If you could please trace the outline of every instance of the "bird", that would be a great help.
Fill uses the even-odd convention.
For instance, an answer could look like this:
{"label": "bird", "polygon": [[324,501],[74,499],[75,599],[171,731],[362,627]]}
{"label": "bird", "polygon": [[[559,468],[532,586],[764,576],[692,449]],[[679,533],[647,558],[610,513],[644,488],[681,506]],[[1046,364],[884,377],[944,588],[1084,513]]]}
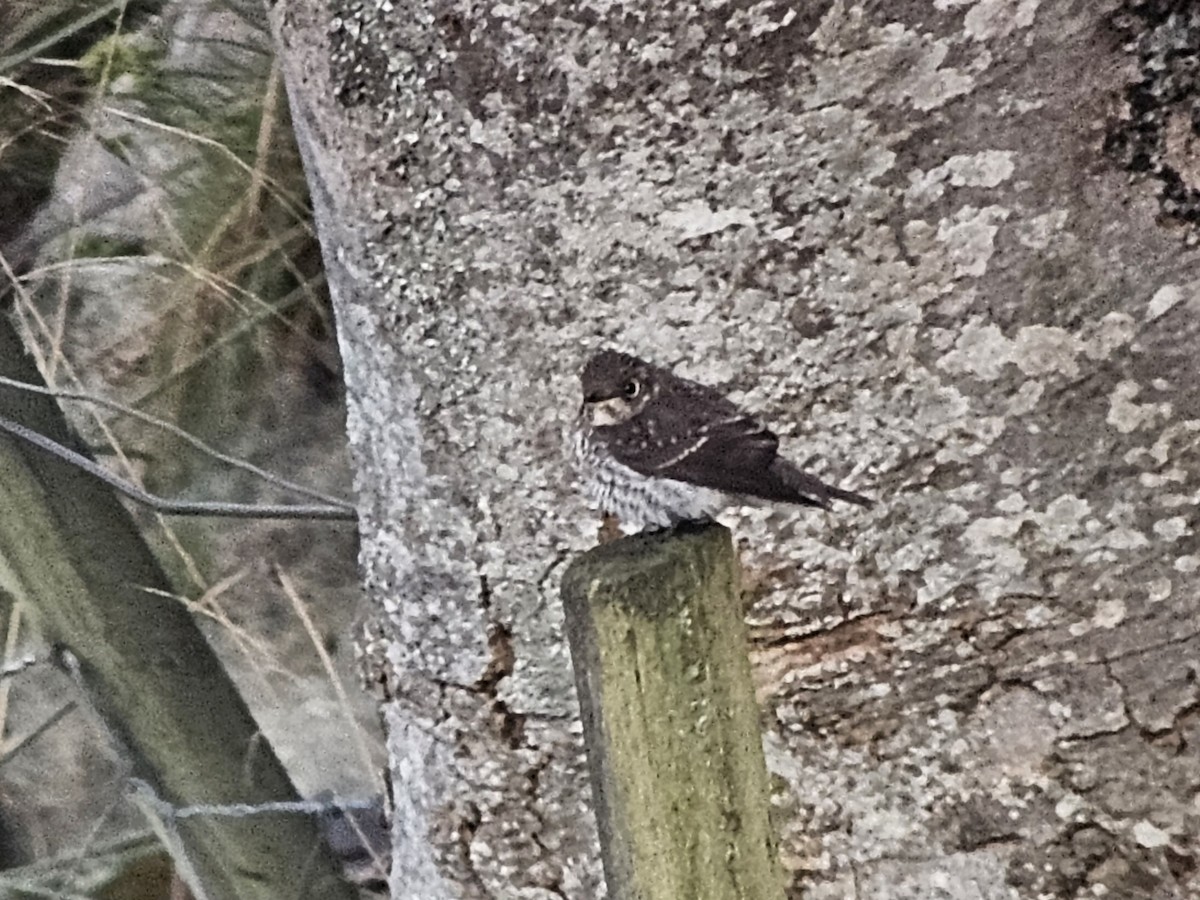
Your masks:
{"label": "bird", "polygon": [[779,438],[767,426],[714,389],[630,354],[606,348],[592,355],[581,372],[582,402],[573,431],[572,450],[585,496],[607,516],[614,516],[625,527],[650,531],[710,520],[727,506],[751,499],[828,509],[834,499],[869,508],[873,502],[865,496],[824,483],[778,454]]}

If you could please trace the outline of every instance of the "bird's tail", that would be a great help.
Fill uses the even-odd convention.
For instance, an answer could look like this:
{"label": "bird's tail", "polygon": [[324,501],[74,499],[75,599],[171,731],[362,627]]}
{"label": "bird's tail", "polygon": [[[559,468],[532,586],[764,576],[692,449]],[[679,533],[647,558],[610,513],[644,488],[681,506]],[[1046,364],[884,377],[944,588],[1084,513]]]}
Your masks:
{"label": "bird's tail", "polygon": [[781,458],[776,458],[771,467],[772,473],[792,496],[781,498],[796,503],[829,509],[831,500],[843,501],[866,507],[873,506],[873,501],[862,495],[826,484],[814,476],[802,471],[792,464]]}

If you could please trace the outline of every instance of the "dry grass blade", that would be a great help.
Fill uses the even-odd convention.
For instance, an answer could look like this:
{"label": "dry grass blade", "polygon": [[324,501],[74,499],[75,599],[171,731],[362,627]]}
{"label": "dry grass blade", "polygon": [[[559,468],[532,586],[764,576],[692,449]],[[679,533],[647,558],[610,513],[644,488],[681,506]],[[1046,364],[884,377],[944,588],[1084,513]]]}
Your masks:
{"label": "dry grass blade", "polygon": [[292,581],[281,566],[273,565],[273,571],[281,587],[291,603],[292,607],[303,626],[339,700],[339,708],[346,720],[350,730],[354,737],[365,771],[373,771],[374,763],[369,744],[351,711],[352,706],[331,659],[304,603],[300,598]]}

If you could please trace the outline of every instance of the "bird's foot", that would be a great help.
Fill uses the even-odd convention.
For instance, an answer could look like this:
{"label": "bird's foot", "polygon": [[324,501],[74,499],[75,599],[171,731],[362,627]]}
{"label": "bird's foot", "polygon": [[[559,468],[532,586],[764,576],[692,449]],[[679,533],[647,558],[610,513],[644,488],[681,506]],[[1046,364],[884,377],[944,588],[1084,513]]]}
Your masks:
{"label": "bird's foot", "polygon": [[605,512],[602,517],[597,536],[598,541],[601,545],[613,542],[623,537],[623,533],[621,529],[619,519],[614,515]]}

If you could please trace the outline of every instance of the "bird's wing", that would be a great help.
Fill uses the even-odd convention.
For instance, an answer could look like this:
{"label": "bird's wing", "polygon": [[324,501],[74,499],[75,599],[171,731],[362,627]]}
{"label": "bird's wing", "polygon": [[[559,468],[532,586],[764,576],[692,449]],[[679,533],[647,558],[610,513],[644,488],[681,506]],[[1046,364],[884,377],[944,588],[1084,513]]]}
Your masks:
{"label": "bird's wing", "polygon": [[619,426],[598,428],[615,459],[643,476],[666,478],[737,495],[828,508],[831,498],[870,507],[871,501],[860,495],[828,485],[778,456],[778,437],[756,418],[745,413],[725,397],[707,386],[678,379],[668,397],[652,401],[642,413]]}
{"label": "bird's wing", "polygon": [[658,462],[653,474],[734,494],[746,494],[771,498],[777,493],[772,467],[777,458],[778,437],[756,420],[745,415],[707,423],[700,427],[690,440],[680,443],[675,452]]}
{"label": "bird's wing", "polygon": [[740,411],[731,401],[697,384],[700,389],[674,393],[670,403],[655,401],[639,416],[605,435],[614,458],[643,476],[673,479],[725,492],[770,497],[775,494],[772,466],[777,454],[778,438],[758,420]]}

